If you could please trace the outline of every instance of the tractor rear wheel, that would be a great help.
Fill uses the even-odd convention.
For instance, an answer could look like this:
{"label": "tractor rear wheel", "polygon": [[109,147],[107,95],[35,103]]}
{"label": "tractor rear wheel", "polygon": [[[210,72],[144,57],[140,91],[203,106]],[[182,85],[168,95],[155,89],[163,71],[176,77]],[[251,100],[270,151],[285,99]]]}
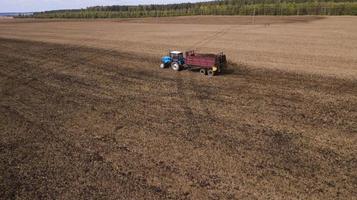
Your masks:
{"label": "tractor rear wheel", "polygon": [[205,75],[207,75],[207,70],[202,68],[201,70],[200,68],[200,74]]}
{"label": "tractor rear wheel", "polygon": [[178,63],[174,62],[172,63],[171,64],[171,68],[176,71],[180,71],[180,65]]}
{"label": "tractor rear wheel", "polygon": [[215,75],[215,72],[211,69],[207,71],[208,76],[211,77]]}

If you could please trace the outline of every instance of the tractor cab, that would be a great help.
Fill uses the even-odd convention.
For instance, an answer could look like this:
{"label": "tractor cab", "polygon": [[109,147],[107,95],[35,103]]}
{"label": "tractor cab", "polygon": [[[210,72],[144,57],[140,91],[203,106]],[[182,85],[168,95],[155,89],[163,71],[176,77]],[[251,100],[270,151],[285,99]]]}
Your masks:
{"label": "tractor cab", "polygon": [[185,63],[184,55],[183,52],[177,51],[170,51],[168,56],[165,56],[162,58],[162,62],[160,66],[161,68],[165,68],[169,66],[176,71],[179,71]]}
{"label": "tractor cab", "polygon": [[173,62],[178,62],[182,63],[180,62],[184,61],[184,57],[182,52],[178,51],[171,51],[170,54],[170,56]]}

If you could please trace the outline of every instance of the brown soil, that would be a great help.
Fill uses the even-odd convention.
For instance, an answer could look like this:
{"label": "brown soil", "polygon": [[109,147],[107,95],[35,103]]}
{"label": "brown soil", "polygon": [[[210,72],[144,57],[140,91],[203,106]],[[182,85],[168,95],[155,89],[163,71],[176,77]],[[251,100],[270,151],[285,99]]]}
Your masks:
{"label": "brown soil", "polygon": [[243,64],[231,63],[225,73],[212,79],[187,71],[176,73],[169,69],[163,70],[158,68],[158,56],[140,52],[121,51],[64,44],[10,39],[0,39],[0,189],[0,198],[6,199],[237,199],[352,199],[357,196],[357,137],[357,82],[353,80],[259,68],[252,68]]}
{"label": "brown soil", "polygon": [[8,20],[13,19],[13,17],[5,16],[0,16],[0,20]]}
{"label": "brown soil", "polygon": [[184,51],[194,49],[204,52],[225,52],[230,60],[237,63],[244,63],[250,67],[276,69],[295,72],[303,72],[357,79],[357,73],[357,16],[329,17],[302,16],[286,17],[256,17],[255,24],[251,24],[253,18],[244,16],[237,17],[233,16],[221,17],[203,16],[196,17],[160,18],[157,24],[154,18],[143,19],[115,20],[42,20],[24,19],[4,20],[0,21],[0,37],[75,45],[106,49],[113,49],[127,52],[145,54],[156,57],[161,56],[171,49]]}
{"label": "brown soil", "polygon": [[178,17],[171,17],[149,18],[131,18],[127,19],[113,20],[114,21],[122,22],[139,23],[149,23],[156,24],[154,23],[165,24],[193,24],[216,25],[241,25],[262,24],[266,25],[270,24],[289,23],[308,22],[321,19],[324,19],[324,17],[316,16],[301,16],[299,17],[293,16],[238,16],[240,17],[234,16],[193,16],[195,17],[189,16]]}
{"label": "brown soil", "polygon": [[131,18],[107,19],[46,19],[20,18],[13,20],[4,21],[1,23],[28,23],[69,22],[91,22],[89,23],[98,22],[113,22],[132,23],[136,23],[143,24],[141,23],[158,24],[192,24],[215,25],[244,25],[261,24],[265,25],[285,23],[297,23],[301,22],[305,23],[326,18],[321,16],[269,16],[207,16],[180,16],[178,17],[165,17]]}

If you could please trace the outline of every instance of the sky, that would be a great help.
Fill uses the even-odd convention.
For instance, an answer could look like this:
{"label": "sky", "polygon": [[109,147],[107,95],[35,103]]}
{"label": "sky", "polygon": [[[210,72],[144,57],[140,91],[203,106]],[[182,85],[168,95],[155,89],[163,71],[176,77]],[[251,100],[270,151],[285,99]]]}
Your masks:
{"label": "sky", "polygon": [[167,4],[171,3],[194,2],[198,2],[203,0],[0,0],[0,13],[9,12],[34,12],[50,10],[63,9],[70,9],[85,8],[89,6],[106,5],[126,5],[149,4]]}

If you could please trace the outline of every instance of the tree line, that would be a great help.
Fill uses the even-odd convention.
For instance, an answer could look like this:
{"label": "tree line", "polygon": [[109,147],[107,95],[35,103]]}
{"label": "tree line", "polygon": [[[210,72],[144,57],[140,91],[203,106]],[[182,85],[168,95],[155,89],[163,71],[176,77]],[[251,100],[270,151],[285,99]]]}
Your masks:
{"label": "tree line", "polygon": [[180,16],[203,15],[357,15],[357,0],[273,0],[220,0],[216,1],[193,3],[170,4],[164,5],[149,5],[127,6],[101,6],[89,7],[85,9],[65,10],[58,10],[34,13],[31,17],[42,18],[124,18],[147,17],[159,17]]}

